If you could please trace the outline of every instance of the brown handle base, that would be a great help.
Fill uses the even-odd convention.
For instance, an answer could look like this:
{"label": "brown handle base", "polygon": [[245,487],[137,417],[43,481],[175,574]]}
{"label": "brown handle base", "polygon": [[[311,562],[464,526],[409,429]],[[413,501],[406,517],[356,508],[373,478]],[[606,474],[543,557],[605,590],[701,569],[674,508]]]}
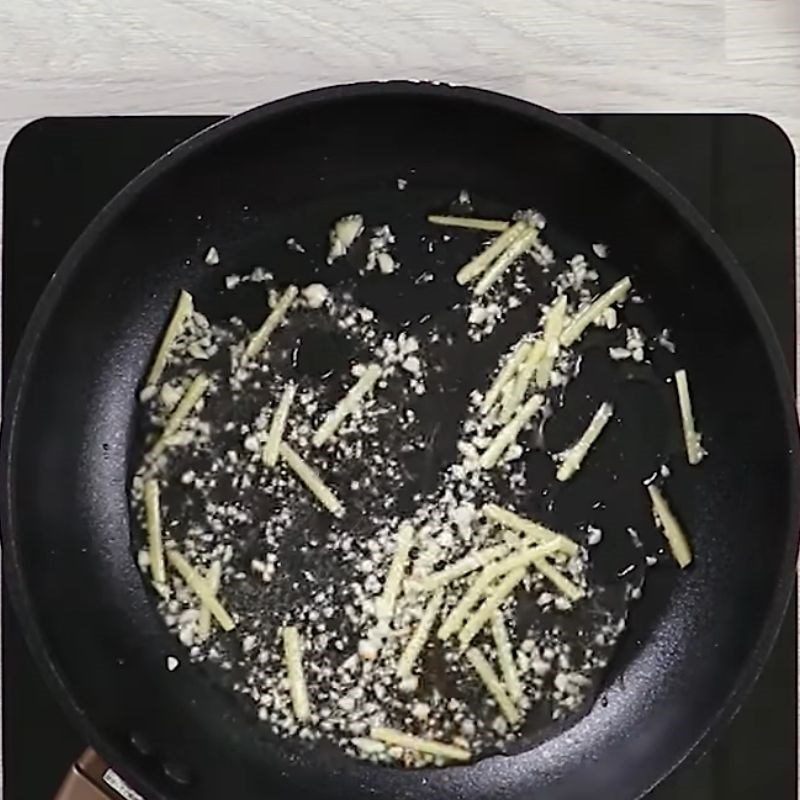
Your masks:
{"label": "brown handle base", "polygon": [[121,780],[95,752],[89,749],[85,751],[72,767],[63,782],[54,800],[143,800],[143,798],[124,784]]}

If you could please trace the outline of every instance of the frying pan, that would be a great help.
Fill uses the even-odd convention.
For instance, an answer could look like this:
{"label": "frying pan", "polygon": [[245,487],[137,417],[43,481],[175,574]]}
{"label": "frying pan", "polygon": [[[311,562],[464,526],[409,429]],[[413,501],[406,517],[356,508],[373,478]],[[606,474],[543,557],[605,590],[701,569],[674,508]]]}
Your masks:
{"label": "frying pan", "polygon": [[[146,798],[275,798],[522,798],[641,797],[734,714],[767,657],[791,592],[797,549],[798,432],[793,397],[773,333],[752,289],[726,247],[684,199],[636,158],[582,125],[532,104],[475,89],[389,82],[330,88],[275,102],[213,126],[167,154],[126,187],[94,220],[67,255],[35,310],[16,358],[5,400],[2,436],[2,534],[11,592],[32,649],[77,725],[104,757]],[[641,479],[665,457],[675,466],[671,487],[697,556],[685,573],[665,565],[648,575],[643,600],[630,609],[630,626],[590,710],[543,737],[526,739],[514,754],[488,757],[464,766],[409,771],[357,762],[332,749],[276,739],[201,667],[166,671],[164,658],[176,649],[132,556],[127,488],[137,441],[136,392],[179,287],[188,288],[210,315],[230,313],[217,273],[202,265],[202,253],[213,243],[236,270],[267,262],[282,282],[314,279],[330,220],[362,206],[395,221],[402,261],[413,265],[426,212],[442,209],[465,186],[489,216],[532,205],[544,212],[559,252],[590,252],[591,242],[607,242],[611,274],[631,274],[653,324],[671,329],[681,363],[692,377],[695,406],[711,455],[699,470],[684,467],[667,419],[675,410],[654,388],[635,395],[626,407],[634,422],[597,454],[596,467],[543,509],[565,527],[577,526],[600,499],[611,572],[628,557],[622,537],[607,535],[630,524],[648,528]],[[434,315],[453,298],[448,276],[475,248],[475,240],[456,240],[424,295],[401,283],[373,293],[376,310],[398,326],[425,311]],[[467,349],[452,353],[463,380],[481,368]],[[311,244],[306,260],[286,255],[286,235]]]}

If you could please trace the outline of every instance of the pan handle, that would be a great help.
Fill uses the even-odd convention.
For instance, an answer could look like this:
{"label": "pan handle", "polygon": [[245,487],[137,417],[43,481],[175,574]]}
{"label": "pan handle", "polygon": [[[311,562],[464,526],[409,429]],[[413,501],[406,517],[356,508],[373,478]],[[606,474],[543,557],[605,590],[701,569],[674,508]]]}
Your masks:
{"label": "pan handle", "polygon": [[144,800],[139,794],[126,785],[122,779],[91,749],[87,749],[71,768],[63,782],[54,800]]}

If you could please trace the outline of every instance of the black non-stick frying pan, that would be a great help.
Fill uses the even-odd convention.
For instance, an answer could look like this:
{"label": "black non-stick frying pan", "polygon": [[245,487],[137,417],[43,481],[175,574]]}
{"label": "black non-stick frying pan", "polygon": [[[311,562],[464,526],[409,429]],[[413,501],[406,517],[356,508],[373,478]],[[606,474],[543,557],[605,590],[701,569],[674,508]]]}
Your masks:
{"label": "black non-stick frying pan", "polygon": [[[798,433],[792,392],[766,317],[732,256],[704,221],[670,186],[630,154],[573,121],[521,101],[471,89],[391,82],[327,89],[273,103],[209,128],[161,159],[118,194],[73,246],[37,307],[18,353],[5,400],[2,438],[4,551],[13,597],[38,659],[87,738],[148,800],[160,798],[384,798],[639,798],[730,718],[767,657],[792,588],[798,533]],[[399,242],[418,243],[426,212],[442,209],[465,186],[494,215],[534,205],[549,218],[548,230],[566,250],[589,252],[592,241],[608,243],[612,274],[631,274],[653,324],[671,328],[681,362],[692,376],[695,405],[711,455],[699,470],[675,465],[671,488],[697,553],[693,567],[681,573],[667,565],[652,572],[598,698],[589,712],[515,754],[489,757],[465,766],[409,771],[357,762],[329,748],[276,740],[202,668],[166,671],[163,659],[175,648],[133,559],[127,490],[136,433],[136,392],[178,288],[189,288],[205,311],[228,313],[216,272],[202,265],[202,253],[214,243],[234,270],[268,263],[281,282],[314,277],[329,221],[354,208],[372,208],[394,221]],[[553,520],[577,524],[599,498],[605,501],[607,531],[648,516],[638,480],[676,450],[668,402],[659,392],[636,389],[627,403],[633,424],[597,456],[599,467],[552,502]],[[399,286],[371,299],[396,326],[421,313],[420,298]],[[441,296],[435,284],[424,296],[430,314],[453,299],[446,279],[474,248],[474,239],[441,264]],[[303,263],[288,259],[286,235],[317,244]],[[463,375],[469,375],[469,351],[452,354]],[[397,177],[409,179],[406,191],[398,192]]]}

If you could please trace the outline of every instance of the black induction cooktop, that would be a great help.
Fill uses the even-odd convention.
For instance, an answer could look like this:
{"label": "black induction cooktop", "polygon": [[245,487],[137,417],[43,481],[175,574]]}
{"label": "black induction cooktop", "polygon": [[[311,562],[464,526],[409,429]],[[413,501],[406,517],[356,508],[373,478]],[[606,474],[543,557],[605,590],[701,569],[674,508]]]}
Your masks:
{"label": "black induction cooktop", "polygon": [[[795,239],[794,152],[782,131],[764,118],[746,115],[620,115],[580,115],[584,122],[623,144],[670,179],[720,232],[749,275],[775,327],[792,374],[795,367]],[[218,117],[132,117],[47,118],[28,125],[13,139],[5,159],[2,272],[2,335],[3,383],[30,312],[67,248],[104,203],[144,166],[195,132],[216,121]],[[774,651],[759,682],[735,720],[705,756],[683,766],[652,794],[652,800],[733,800],[759,798],[790,800],[797,797],[797,601],[793,599]],[[4,590],[2,608],[3,797],[7,800],[51,800],[68,767],[87,744],[74,731],[40,677],[22,639],[20,628]]]}

